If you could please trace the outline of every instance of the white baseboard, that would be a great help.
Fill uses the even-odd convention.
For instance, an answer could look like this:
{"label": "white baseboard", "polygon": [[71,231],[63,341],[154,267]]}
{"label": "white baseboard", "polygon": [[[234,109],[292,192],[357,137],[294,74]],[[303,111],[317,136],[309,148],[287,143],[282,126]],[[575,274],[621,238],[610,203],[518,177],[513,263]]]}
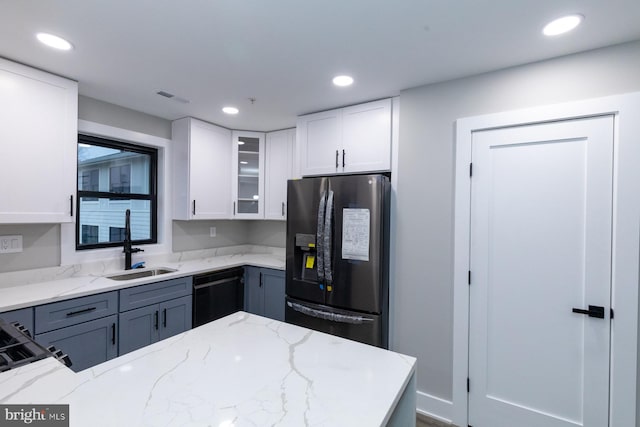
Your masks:
{"label": "white baseboard", "polygon": [[453,413],[453,402],[436,397],[420,391],[417,391],[417,412],[430,417],[437,419],[446,423],[452,423]]}

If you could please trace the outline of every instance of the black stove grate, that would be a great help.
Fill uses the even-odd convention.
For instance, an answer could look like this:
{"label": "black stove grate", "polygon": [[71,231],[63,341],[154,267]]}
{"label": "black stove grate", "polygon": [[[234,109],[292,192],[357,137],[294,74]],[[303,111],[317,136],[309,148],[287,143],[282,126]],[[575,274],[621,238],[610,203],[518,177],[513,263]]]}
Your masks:
{"label": "black stove grate", "polygon": [[29,337],[28,331],[18,324],[12,324],[0,319],[0,372],[2,372],[51,356],[51,352],[38,344]]}

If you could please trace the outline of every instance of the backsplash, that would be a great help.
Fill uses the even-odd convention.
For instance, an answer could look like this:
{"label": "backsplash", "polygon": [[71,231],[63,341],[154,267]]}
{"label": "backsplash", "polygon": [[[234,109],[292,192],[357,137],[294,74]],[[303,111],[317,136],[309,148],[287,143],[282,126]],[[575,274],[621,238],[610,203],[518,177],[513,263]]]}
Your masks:
{"label": "backsplash", "polygon": [[[5,288],[42,282],[63,279],[77,276],[96,275],[104,275],[122,271],[122,258],[117,259],[81,264],[0,273],[0,288]],[[166,254],[145,256],[145,264],[150,267],[157,266],[167,262],[178,262],[220,256],[242,254],[270,254],[285,257],[285,248],[251,245],[237,245],[224,247],[172,253]]]}

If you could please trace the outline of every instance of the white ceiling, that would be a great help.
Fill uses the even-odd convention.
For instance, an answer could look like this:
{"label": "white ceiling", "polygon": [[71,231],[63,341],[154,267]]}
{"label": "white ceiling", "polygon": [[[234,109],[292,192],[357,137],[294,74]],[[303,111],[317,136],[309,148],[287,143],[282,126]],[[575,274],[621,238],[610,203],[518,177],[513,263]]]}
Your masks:
{"label": "white ceiling", "polygon": [[[79,80],[80,94],[172,120],[189,115],[234,129],[271,130],[294,126],[297,115],[399,94],[404,89],[633,40],[640,39],[640,0],[165,0],[0,0],[0,56]],[[543,37],[541,29],[550,19],[576,12],[586,17],[582,25],[572,33],[554,38]],[[71,52],[55,51],[36,42],[35,32],[48,32],[63,36],[76,46]],[[351,74],[356,80],[351,88],[333,88],[330,78],[339,73]],[[190,100],[187,105],[155,95],[160,89]],[[220,111],[224,105],[236,105],[241,111],[237,116],[227,116]]]}

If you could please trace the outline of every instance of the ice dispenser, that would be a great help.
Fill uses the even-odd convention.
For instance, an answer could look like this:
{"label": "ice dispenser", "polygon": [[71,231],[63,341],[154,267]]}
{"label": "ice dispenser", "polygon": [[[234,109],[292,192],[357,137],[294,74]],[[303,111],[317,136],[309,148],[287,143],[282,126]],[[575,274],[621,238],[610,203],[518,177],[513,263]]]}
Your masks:
{"label": "ice dispenser", "polygon": [[295,238],[295,257],[294,257],[296,265],[294,271],[299,273],[298,279],[313,282],[317,281],[316,260],[316,236],[312,234],[308,234],[296,233]]}

